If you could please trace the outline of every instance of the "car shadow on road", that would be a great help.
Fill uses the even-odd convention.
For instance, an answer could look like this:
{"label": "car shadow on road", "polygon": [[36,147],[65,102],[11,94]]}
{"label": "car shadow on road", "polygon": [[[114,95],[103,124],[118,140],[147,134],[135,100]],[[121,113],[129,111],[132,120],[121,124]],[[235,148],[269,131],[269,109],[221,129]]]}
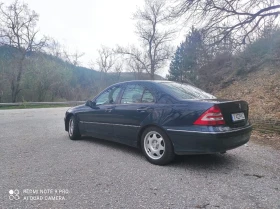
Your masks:
{"label": "car shadow on road", "polygon": [[[167,167],[180,168],[190,168],[202,170],[207,170],[211,169],[224,170],[224,169],[229,170],[234,169],[238,164],[238,156],[234,156],[228,153],[222,154],[217,153],[217,154],[194,155],[183,155],[175,157],[174,161],[167,165]],[[132,147],[115,142],[105,140],[91,137],[82,137],[81,141],[84,141],[97,144],[113,150],[117,150],[123,153],[131,154],[138,157],[145,159],[140,149]]]}
{"label": "car shadow on road", "polygon": [[186,167],[190,168],[194,168],[202,170],[216,169],[218,170],[222,169],[226,169],[230,170],[237,166],[238,162],[238,158],[237,158],[228,153],[226,154],[221,154],[217,153],[218,154],[193,155],[191,155],[177,156],[173,162],[170,166],[175,167],[181,167],[185,168]]}
{"label": "car shadow on road", "polygon": [[141,150],[137,148],[128,146],[120,143],[106,140],[92,137],[82,137],[81,140],[84,141],[95,143],[99,144],[97,145],[106,146],[108,148],[116,150],[119,150],[125,153],[129,153],[134,154],[140,156],[142,156]]}

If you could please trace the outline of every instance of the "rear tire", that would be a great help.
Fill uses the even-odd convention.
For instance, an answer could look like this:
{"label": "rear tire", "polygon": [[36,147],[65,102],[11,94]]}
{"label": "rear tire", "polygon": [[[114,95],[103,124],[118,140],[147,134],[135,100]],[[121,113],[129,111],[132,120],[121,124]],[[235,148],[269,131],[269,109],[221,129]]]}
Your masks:
{"label": "rear tire", "polygon": [[72,140],[76,140],[80,139],[81,135],[80,134],[78,125],[78,121],[74,115],[69,119],[68,126],[69,124],[68,130],[69,138]]}
{"label": "rear tire", "polygon": [[169,138],[165,132],[160,129],[156,127],[150,127],[146,129],[145,129],[142,135],[141,140],[141,145],[142,151],[144,154],[146,158],[150,163],[158,165],[165,165],[169,163],[173,160],[175,156],[173,146],[170,139]]}

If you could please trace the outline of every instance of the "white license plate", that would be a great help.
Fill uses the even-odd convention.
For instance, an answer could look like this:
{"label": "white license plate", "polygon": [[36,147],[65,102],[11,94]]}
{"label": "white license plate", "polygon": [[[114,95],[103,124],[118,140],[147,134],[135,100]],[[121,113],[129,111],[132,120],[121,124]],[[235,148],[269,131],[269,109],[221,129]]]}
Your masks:
{"label": "white license plate", "polygon": [[241,120],[245,120],[245,116],[243,112],[239,113],[236,113],[232,114],[232,118],[233,122],[240,121]]}

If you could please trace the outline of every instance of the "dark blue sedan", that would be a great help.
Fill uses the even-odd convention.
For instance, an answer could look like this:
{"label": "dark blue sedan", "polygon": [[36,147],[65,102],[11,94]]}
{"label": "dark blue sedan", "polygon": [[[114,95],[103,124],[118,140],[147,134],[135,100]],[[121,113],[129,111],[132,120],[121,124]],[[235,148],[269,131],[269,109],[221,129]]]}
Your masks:
{"label": "dark blue sedan", "polygon": [[141,148],[148,161],[154,164],[161,165],[167,164],[173,160],[176,155],[219,153],[223,153],[229,150],[240,146],[248,142],[251,134],[252,128],[248,120],[248,104],[244,101],[233,101],[217,99],[213,96],[195,87],[189,85],[166,81],[132,81],[115,84],[109,87],[103,91],[92,100],[86,102],[86,104],[71,108],[66,112],[65,119],[65,130],[68,131],[70,139],[76,140],[83,136],[91,136],[121,143],[131,146]]}

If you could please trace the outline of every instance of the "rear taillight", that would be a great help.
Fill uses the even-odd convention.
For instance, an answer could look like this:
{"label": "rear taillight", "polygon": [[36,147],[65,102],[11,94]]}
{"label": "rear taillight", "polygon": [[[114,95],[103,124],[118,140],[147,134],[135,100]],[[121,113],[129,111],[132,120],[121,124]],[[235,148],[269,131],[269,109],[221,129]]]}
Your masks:
{"label": "rear taillight", "polygon": [[214,126],[219,125],[224,125],[225,123],[223,116],[220,109],[217,105],[214,105],[202,114],[194,123],[194,125]]}

